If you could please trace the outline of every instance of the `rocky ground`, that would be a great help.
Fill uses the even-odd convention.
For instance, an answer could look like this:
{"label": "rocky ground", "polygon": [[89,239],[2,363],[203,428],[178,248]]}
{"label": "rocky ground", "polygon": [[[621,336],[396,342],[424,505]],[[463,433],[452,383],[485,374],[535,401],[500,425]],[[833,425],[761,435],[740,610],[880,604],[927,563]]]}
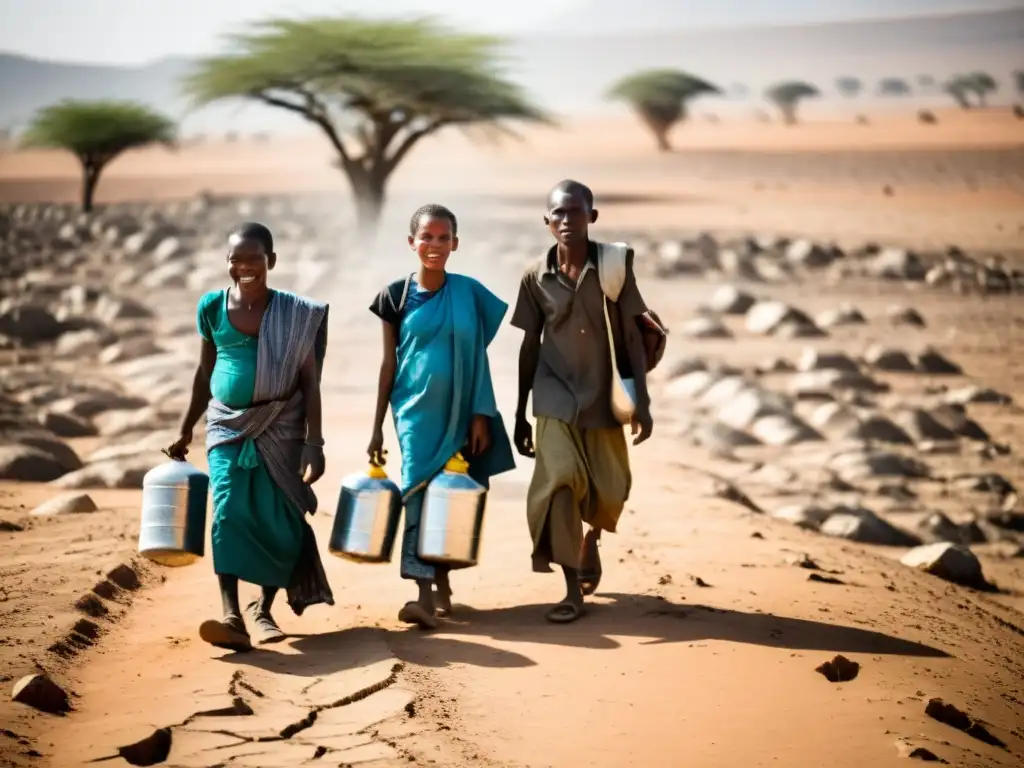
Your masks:
{"label": "rocky ground", "polygon": [[[924,673],[912,696],[921,716],[949,730],[893,731],[886,739],[891,754],[924,758],[931,750],[961,765],[1011,765],[1024,754],[1019,712],[1024,703],[1024,513],[1020,501],[1024,382],[1024,265],[1010,252],[892,248],[883,243],[845,249],[824,241],[644,229],[600,232],[602,239],[627,239],[637,246],[644,294],[672,329],[670,352],[656,375],[657,453],[637,472],[640,502],[652,509],[687,507],[683,520],[639,525],[617,550],[623,568],[661,582],[643,592],[608,596],[642,624],[653,616],[736,610],[747,597],[694,604],[696,594],[752,594],[759,581],[752,569],[784,566],[819,588],[808,611],[835,612],[830,621],[886,629],[900,641],[931,642],[929,656],[951,655],[974,667]],[[1,703],[0,756],[14,765],[77,764],[67,748],[95,724],[99,679],[76,670],[106,647],[123,660],[140,649],[122,629],[160,620],[146,594],[193,595],[181,577],[134,558],[140,483],[174,433],[187,397],[195,351],[194,306],[199,293],[223,285],[222,237],[239,219],[271,220],[286,258],[274,276],[276,286],[323,294],[337,284],[330,256],[347,232],[322,225],[333,201],[317,198],[216,198],[206,195],[178,203],[114,205],[89,218],[61,205],[11,205],[1,212],[0,328],[0,679],[9,691],[28,674],[45,676]],[[179,746],[169,765],[284,765],[312,757],[467,765],[568,765],[554,753],[532,762],[514,743],[512,725],[496,747],[465,713],[483,710],[477,680],[430,669],[429,652],[393,629],[383,646],[370,642],[349,646],[358,678],[339,679],[317,663],[315,640],[305,639],[308,684],[255,667],[217,673],[218,699],[201,708],[173,683],[104,666],[107,681],[128,698],[103,704],[105,715],[167,726]],[[362,358],[364,329],[355,320],[380,279],[374,274],[333,294],[333,344],[347,346],[334,365],[350,411],[366,413],[372,387],[340,368]],[[523,239],[510,227],[481,233],[493,262],[469,270],[512,281],[526,254],[543,247],[543,237]],[[828,629],[804,629],[806,647],[846,653],[819,674],[845,686],[877,655],[902,651],[828,640]],[[704,530],[737,553],[685,552],[689,563],[706,569],[687,581],[685,605],[677,605],[668,541]],[[354,623],[373,635],[391,609],[345,593]],[[463,708],[459,735],[414,733],[406,726],[419,710],[443,725]],[[793,585],[749,610],[779,616],[802,593]],[[931,691],[943,678],[968,714],[952,712]],[[494,632],[483,611],[448,632]],[[675,765],[680,752],[668,745],[656,758],[614,764]],[[514,340],[497,375],[506,391],[514,377]],[[626,633],[607,611],[592,618],[602,634]],[[159,730],[140,749],[168,753],[172,737]],[[74,710],[66,728],[32,707]],[[165,687],[142,702],[131,677]],[[515,515],[519,484],[496,497]],[[754,555],[750,548],[767,538],[773,554]],[[68,701],[41,681],[48,678],[68,690]],[[684,664],[678,649],[658,662]],[[171,707],[156,724],[153,706]],[[766,674],[780,697],[785,683]],[[492,635],[507,646],[516,633]],[[729,618],[714,631],[728,638]]]}

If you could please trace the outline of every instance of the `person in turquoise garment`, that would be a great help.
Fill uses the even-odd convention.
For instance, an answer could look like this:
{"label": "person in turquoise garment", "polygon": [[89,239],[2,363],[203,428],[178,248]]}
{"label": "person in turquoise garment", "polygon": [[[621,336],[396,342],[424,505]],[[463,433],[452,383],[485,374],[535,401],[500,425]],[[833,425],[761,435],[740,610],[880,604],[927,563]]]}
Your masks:
{"label": "person in turquoise garment", "polygon": [[184,418],[179,438],[166,450],[171,459],[184,460],[198,419],[207,412],[207,453],[214,513],[211,531],[214,568],[220,584],[224,615],[221,620],[203,622],[199,636],[213,645],[239,651],[251,649],[251,641],[239,602],[239,580],[261,586],[261,596],[247,606],[249,617],[261,633],[260,643],[276,642],[286,638],[270,611],[279,589],[289,590],[289,603],[298,615],[310,604],[334,603],[305,514],[316,511],[316,498],[310,487],[324,472],[321,403],[319,381],[326,348],[326,305],[267,287],[267,277],[276,262],[271,232],[261,224],[251,223],[237,228],[229,238],[228,267],[233,286],[205,294],[198,303],[197,324],[202,343],[190,406]]}
{"label": "person in turquoise garment", "polygon": [[454,214],[444,206],[434,204],[420,207],[411,218],[408,243],[419,259],[418,270],[384,287],[369,308],[383,323],[383,350],[372,436],[367,450],[372,463],[383,464],[384,457],[382,428],[387,409],[391,408],[402,460],[401,491],[406,510],[401,555],[401,577],[418,583],[418,598],[400,609],[399,620],[428,629],[438,626],[438,615],[449,615],[452,609],[449,569],[419,559],[417,548],[425,487],[457,452],[466,455],[469,475],[488,488],[490,477],[513,469],[515,464],[510,441],[496,405],[487,352],[507,310],[507,305],[475,279],[446,271],[447,260],[458,247],[458,223]]}

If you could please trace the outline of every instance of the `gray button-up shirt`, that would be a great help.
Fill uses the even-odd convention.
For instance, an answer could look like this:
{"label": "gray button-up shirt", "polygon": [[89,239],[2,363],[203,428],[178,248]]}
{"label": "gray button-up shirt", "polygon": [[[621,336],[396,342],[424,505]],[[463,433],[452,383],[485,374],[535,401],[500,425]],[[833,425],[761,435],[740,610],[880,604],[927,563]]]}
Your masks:
{"label": "gray button-up shirt", "polygon": [[[511,324],[529,334],[542,334],[539,362],[533,384],[533,415],[557,419],[584,428],[612,428],[621,426],[611,411],[611,360],[602,304],[605,299],[597,272],[598,244],[591,242],[586,263],[576,283],[558,269],[556,248],[552,247],[544,257],[528,267],[523,276]],[[629,326],[635,326],[635,318],[648,310],[637,287],[633,267],[633,254],[631,250],[626,259],[627,275],[617,303],[608,302],[619,371],[628,370],[630,357],[625,344],[642,344],[638,331],[622,334],[622,317],[631,320]]]}

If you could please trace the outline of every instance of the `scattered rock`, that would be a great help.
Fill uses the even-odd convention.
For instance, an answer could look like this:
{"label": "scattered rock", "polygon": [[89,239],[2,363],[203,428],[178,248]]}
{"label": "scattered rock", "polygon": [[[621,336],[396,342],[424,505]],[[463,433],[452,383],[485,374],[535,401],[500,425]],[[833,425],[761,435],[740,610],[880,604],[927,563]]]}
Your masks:
{"label": "scattered rock", "polygon": [[928,749],[922,746],[916,746],[905,741],[899,740],[896,744],[899,756],[903,758],[916,759],[927,762],[936,762],[942,764],[948,764],[948,761],[944,760]]}
{"label": "scattered rock", "polygon": [[906,408],[898,411],[894,416],[894,422],[916,442],[929,441],[954,441],[958,438],[956,433],[942,424],[926,411],[915,408]]}
{"label": "scattered rock", "polygon": [[832,510],[813,504],[788,505],[772,511],[772,517],[785,521],[807,530],[817,530],[826,519],[832,514]]}
{"label": "scattered rock", "polygon": [[1006,748],[1006,744],[1000,739],[994,735],[981,723],[972,719],[968,714],[939,698],[933,698],[928,701],[924,713],[937,721],[962,731],[976,739],[992,746]]}
{"label": "scattered rock", "polygon": [[956,405],[967,405],[975,403],[989,403],[1003,405],[1010,405],[1013,401],[1011,396],[992,389],[970,385],[962,388],[946,392],[942,398],[945,403]]}
{"label": "scattered rock", "polygon": [[841,655],[837,655],[831,660],[823,663],[814,669],[815,671],[823,675],[829,682],[836,683],[848,682],[854,680],[859,674],[860,664]]}
{"label": "scattered rock", "polygon": [[834,585],[845,585],[845,582],[833,576],[828,576],[816,573],[813,573],[808,575],[808,581],[823,583]]}
{"label": "scattered rock", "polygon": [[889,349],[878,345],[874,345],[868,349],[864,356],[865,363],[872,368],[880,371],[909,373],[917,370],[915,363],[907,353],[901,350]]}
{"label": "scattered rock", "polygon": [[923,540],[932,543],[950,542],[956,544],[966,545],[985,542],[987,538],[984,532],[975,520],[958,525],[941,512],[934,512],[921,521],[917,527]]}
{"label": "scattered rock", "polygon": [[926,326],[925,320],[918,310],[911,307],[906,307],[899,305],[895,305],[888,308],[887,313],[891,323],[897,326],[909,326],[922,328]]}
{"label": "scattered rock", "polygon": [[867,320],[861,311],[849,304],[844,303],[837,308],[824,311],[815,318],[816,324],[823,329],[831,329],[846,326],[866,324]]}
{"label": "scattered rock", "polygon": [[831,250],[806,239],[798,239],[791,242],[786,249],[785,256],[786,260],[794,266],[800,266],[806,268],[820,268],[829,266],[833,261],[833,254]]}
{"label": "scattered rock", "polygon": [[947,541],[916,547],[904,555],[901,561],[904,565],[921,570],[950,582],[978,589],[989,589],[990,585],[984,576],[981,564],[975,555],[965,547]]}
{"label": "scattered rock", "polygon": [[915,364],[914,368],[919,372],[934,375],[962,375],[963,371],[961,367],[953,362],[936,350],[932,348],[927,348],[916,356]]}
{"label": "scattered rock", "polygon": [[18,523],[0,518],[0,532],[12,533],[21,532],[25,530],[24,526]]}
{"label": "scattered rock", "polygon": [[155,465],[152,461],[148,461],[143,457],[103,461],[88,465],[77,471],[62,476],[53,483],[58,487],[65,489],[77,489],[128,488],[137,489],[141,488],[144,475]]}
{"label": "scattered rock", "polygon": [[64,413],[56,413],[49,411],[42,411],[38,418],[41,426],[59,437],[66,438],[75,438],[95,436],[97,432],[96,428],[88,421],[72,414]]}
{"label": "scattered rock", "polygon": [[825,352],[809,347],[805,347],[795,366],[799,372],[805,372],[823,370],[832,370],[858,373],[860,367],[856,360],[841,352]]}
{"label": "scattered rock", "polygon": [[698,316],[687,321],[681,326],[680,331],[684,336],[694,339],[721,339],[732,338],[732,333],[721,321],[714,317],[708,316]]}
{"label": "scattered rock", "polygon": [[827,535],[861,543],[900,547],[912,547],[921,543],[917,537],[892,525],[867,509],[856,509],[831,515],[820,527],[820,532]]}
{"label": "scattered rock", "polygon": [[67,474],[62,463],[51,454],[40,449],[25,445],[0,445],[0,479],[27,482],[49,482],[57,479]]}
{"label": "scattered rock", "polygon": [[30,514],[36,517],[88,513],[97,511],[98,507],[92,498],[86,494],[67,494],[49,500],[36,507]]}
{"label": "scattered rock", "polygon": [[22,678],[14,687],[12,697],[13,701],[30,706],[40,711],[52,714],[63,714],[71,711],[71,706],[68,694],[45,673],[40,673]]}
{"label": "scattered rock", "polygon": [[761,335],[777,335],[781,337],[797,338],[802,334],[807,336],[822,335],[821,331],[807,314],[780,301],[766,300],[755,303],[745,314],[745,326],[749,332]]}
{"label": "scattered rock", "polygon": [[730,315],[743,315],[757,302],[754,296],[731,285],[723,285],[715,291],[708,303],[709,309],[716,313]]}
{"label": "scattered rock", "polygon": [[821,440],[822,436],[794,415],[790,414],[774,414],[760,417],[753,424],[750,431],[753,436],[765,445],[782,446],[793,445],[798,443]]}
{"label": "scattered rock", "polygon": [[886,451],[868,451],[851,451],[835,455],[829,465],[848,481],[872,477],[890,477],[923,478],[932,476],[928,465],[916,458]]}
{"label": "scattered rock", "polygon": [[878,278],[895,280],[922,281],[926,273],[926,269],[918,255],[912,252],[897,248],[886,248],[881,251],[870,260],[867,265],[867,271],[869,275]]}

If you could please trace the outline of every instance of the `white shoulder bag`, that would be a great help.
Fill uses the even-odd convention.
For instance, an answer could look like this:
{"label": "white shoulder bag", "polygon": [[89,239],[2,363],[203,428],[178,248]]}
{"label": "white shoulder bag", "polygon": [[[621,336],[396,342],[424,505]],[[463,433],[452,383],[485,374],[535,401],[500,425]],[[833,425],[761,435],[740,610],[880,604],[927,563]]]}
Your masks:
{"label": "white shoulder bag", "polygon": [[636,390],[635,381],[631,378],[623,378],[618,369],[607,301],[617,301],[625,282],[628,247],[627,243],[600,243],[598,254],[598,275],[601,287],[605,297],[603,302],[604,316],[611,360],[611,410],[616,419],[623,425],[629,424],[636,411]]}

